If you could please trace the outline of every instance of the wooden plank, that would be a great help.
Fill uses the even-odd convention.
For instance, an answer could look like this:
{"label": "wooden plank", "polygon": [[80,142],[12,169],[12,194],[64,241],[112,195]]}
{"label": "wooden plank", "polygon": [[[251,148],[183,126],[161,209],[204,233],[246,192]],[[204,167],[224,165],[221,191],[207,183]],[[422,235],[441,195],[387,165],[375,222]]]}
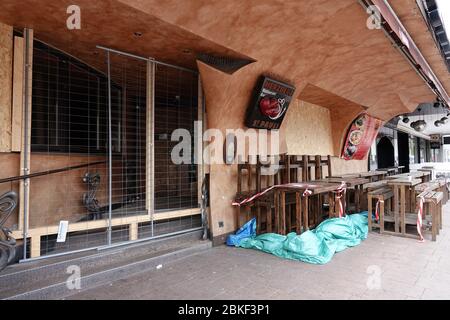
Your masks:
{"label": "wooden plank", "polygon": [[381,180],[383,181],[379,181],[367,183],[363,185],[363,189],[367,190],[369,192],[375,190],[379,188],[381,188],[387,185],[387,181],[385,180]]}
{"label": "wooden plank", "polygon": [[286,233],[286,194],[285,192],[281,192],[279,193],[280,197],[280,201],[281,215],[281,229],[280,233],[283,235],[287,234]]}
{"label": "wooden plank", "polygon": [[11,152],[11,115],[12,93],[12,71],[13,49],[13,27],[6,24],[0,23],[0,152]]}
{"label": "wooden plank", "polygon": [[390,185],[401,185],[414,186],[419,184],[423,182],[422,181],[421,179],[414,179],[410,180],[407,178],[399,178],[401,179],[394,178],[393,180],[389,180],[387,184]]}
{"label": "wooden plank", "polygon": [[132,241],[137,240],[138,238],[138,223],[131,223],[129,226],[129,240]]}
{"label": "wooden plank", "polygon": [[37,235],[30,238],[30,257],[32,258],[36,258],[40,256],[40,250],[41,236],[39,235]]}
{"label": "wooden plank", "polygon": [[400,209],[401,229],[402,234],[405,234],[406,232],[406,208],[405,185],[401,185],[400,188]]}
{"label": "wooden plank", "polygon": [[297,234],[299,234],[301,233],[301,229],[302,223],[301,224],[302,218],[302,210],[301,206],[302,206],[301,196],[300,192],[296,192],[295,194],[296,198],[296,230]]}
{"label": "wooden plank", "polygon": [[[81,222],[69,223],[68,232],[82,231],[106,228],[108,225],[106,218],[100,220],[96,220]],[[164,220],[176,218],[196,215],[200,214],[200,209],[196,208],[191,209],[180,210],[155,213],[153,217],[154,221]],[[111,226],[120,226],[129,225],[135,223],[137,224],[151,221],[149,215],[145,214],[146,215],[140,215],[127,217],[113,218],[111,221]],[[58,225],[55,226],[49,226],[30,229],[28,233],[30,237],[47,235],[58,234]],[[12,233],[13,237],[17,239],[23,239],[23,235],[21,231],[15,229]]]}
{"label": "wooden plank", "polygon": [[14,39],[14,50],[13,73],[13,86],[12,109],[12,122],[11,145],[11,151],[16,152],[21,152],[22,130],[22,121],[23,99],[23,88],[24,56],[24,38],[15,36]]}

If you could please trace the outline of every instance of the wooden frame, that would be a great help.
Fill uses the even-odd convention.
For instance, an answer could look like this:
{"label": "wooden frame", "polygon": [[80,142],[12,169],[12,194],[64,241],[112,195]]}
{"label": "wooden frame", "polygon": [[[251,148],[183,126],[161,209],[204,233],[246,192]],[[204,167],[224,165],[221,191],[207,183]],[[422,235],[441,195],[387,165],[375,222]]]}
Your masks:
{"label": "wooden frame", "polygon": [[[108,219],[95,220],[83,222],[69,223],[68,232],[92,230],[110,227],[123,226],[129,225],[129,239],[130,241],[138,239],[138,224],[141,223],[175,218],[196,215],[200,214],[200,209],[197,208],[183,210],[171,211],[156,213],[152,217],[146,214],[137,216],[113,218],[110,225]],[[41,236],[52,235],[58,233],[58,225],[51,226],[39,227],[28,230],[27,237],[29,237],[31,241],[31,250],[30,254],[31,258],[40,257],[40,240]],[[12,232],[12,236],[16,239],[23,239],[23,232],[20,230],[16,230]]]}
{"label": "wooden frame", "polygon": [[146,130],[148,141],[146,149],[146,206],[147,212],[150,218],[153,216],[154,210],[154,96],[155,63],[149,59],[147,62],[147,85],[146,104],[147,108],[146,117]]}

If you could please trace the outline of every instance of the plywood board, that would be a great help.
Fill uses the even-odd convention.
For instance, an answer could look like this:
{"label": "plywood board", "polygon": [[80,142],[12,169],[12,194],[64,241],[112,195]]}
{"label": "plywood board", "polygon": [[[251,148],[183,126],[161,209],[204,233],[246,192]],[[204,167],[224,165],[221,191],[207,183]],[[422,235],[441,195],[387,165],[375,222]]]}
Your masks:
{"label": "plywood board", "polygon": [[12,123],[11,146],[11,151],[16,152],[21,152],[22,122],[23,98],[23,69],[24,63],[23,38],[15,36],[14,39],[14,50],[13,73],[13,86],[12,109]]}
{"label": "plywood board", "polygon": [[11,26],[0,23],[0,152],[9,152],[11,149],[11,122],[12,80],[12,61],[13,49],[12,28]]}

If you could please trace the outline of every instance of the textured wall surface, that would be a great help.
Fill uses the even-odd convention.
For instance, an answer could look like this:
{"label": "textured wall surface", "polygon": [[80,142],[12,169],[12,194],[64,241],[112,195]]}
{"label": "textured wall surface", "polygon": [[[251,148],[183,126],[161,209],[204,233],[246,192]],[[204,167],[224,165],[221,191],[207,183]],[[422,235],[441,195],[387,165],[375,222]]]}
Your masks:
{"label": "textured wall surface", "polygon": [[0,152],[9,152],[11,148],[11,112],[12,90],[12,63],[13,47],[12,28],[11,26],[0,23]]}

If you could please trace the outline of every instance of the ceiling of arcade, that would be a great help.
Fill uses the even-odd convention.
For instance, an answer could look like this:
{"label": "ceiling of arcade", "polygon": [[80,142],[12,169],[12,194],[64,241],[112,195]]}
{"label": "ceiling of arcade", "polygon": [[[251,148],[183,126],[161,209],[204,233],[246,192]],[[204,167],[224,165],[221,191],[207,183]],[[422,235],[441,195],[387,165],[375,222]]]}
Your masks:
{"label": "ceiling of arcade", "polygon": [[[374,116],[387,120],[395,115],[413,111],[419,103],[433,101],[435,97],[407,62],[391,44],[381,30],[369,30],[366,25],[368,16],[357,0],[326,1],[290,0],[247,0],[203,0],[189,1],[167,0],[109,0],[101,1],[77,0],[82,12],[82,30],[68,31],[65,25],[67,17],[66,9],[74,1],[64,0],[47,0],[43,6],[40,0],[3,0],[1,4],[0,21],[19,28],[28,27],[34,28],[36,37],[68,52],[95,66],[101,66],[95,45],[101,45],[191,68],[197,68],[196,58],[198,53],[204,53],[235,58],[252,59],[256,62],[223,79],[237,77],[253,83],[262,72],[272,74],[296,84],[298,99],[310,99],[313,92],[325,95],[314,98],[322,101],[322,105],[331,109],[341,105],[343,99],[364,107]],[[390,0],[391,4],[444,85],[450,92],[450,79],[422,19],[416,10],[414,1],[404,0]],[[137,38],[134,32],[138,32],[143,35]]]}

